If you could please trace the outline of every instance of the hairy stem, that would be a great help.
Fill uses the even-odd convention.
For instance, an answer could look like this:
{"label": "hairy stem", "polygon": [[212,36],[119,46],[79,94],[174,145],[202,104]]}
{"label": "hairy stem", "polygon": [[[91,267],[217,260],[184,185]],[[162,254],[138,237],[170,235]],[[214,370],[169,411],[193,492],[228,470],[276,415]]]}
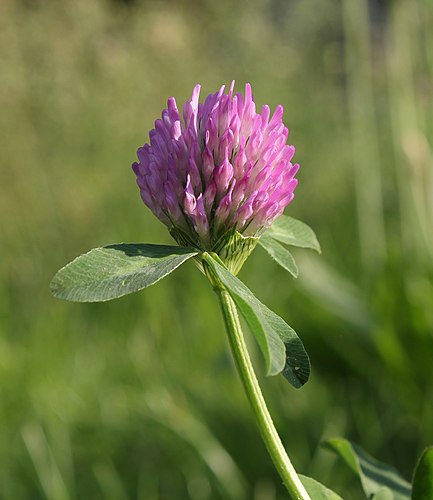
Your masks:
{"label": "hairy stem", "polygon": [[276,468],[293,500],[311,500],[299,478],[283,446],[265,402],[251,362],[240,324],[236,306],[228,292],[223,289],[214,287],[219,298],[226,328],[238,371],[255,416],[257,423],[266,446]]}

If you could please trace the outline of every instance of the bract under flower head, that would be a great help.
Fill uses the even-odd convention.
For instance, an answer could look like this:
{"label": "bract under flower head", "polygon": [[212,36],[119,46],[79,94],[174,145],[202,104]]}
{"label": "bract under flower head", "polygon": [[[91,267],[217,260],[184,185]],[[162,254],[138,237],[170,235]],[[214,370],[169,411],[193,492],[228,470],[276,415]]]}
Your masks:
{"label": "bract under flower head", "polygon": [[149,132],[150,142],[137,150],[138,161],[132,165],[143,201],[162,222],[167,225],[175,239],[181,244],[188,244],[204,250],[214,250],[221,245],[224,235],[238,233],[244,237],[257,237],[278,217],[292,200],[297,182],[295,177],[300,165],[291,163],[295,148],[287,144],[288,130],[282,122],[283,108],[280,104],[271,117],[268,105],[262,107],[261,113],[256,112],[250,84],[245,85],[245,95],[233,93],[234,81],[226,95],[224,85],[217,93],[208,95],[203,104],[199,103],[200,84],[195,86],[190,100],[183,105],[181,116],[174,98],[169,98],[167,109],[163,110],[161,119],[156,120],[154,129]]}

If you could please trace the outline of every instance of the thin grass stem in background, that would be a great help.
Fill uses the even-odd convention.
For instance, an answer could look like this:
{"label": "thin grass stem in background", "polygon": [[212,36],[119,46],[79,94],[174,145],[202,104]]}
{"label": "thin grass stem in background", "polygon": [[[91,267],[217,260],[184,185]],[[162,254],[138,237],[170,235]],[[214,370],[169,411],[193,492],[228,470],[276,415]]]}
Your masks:
{"label": "thin grass stem in background", "polygon": [[373,87],[372,50],[370,38],[370,27],[367,0],[343,0],[342,5],[343,22],[345,37],[345,61],[346,69],[349,116],[352,139],[352,151],[358,218],[361,253],[362,260],[366,271],[371,273],[375,268],[383,266],[386,253],[386,242],[383,209],[380,150],[376,118]]}
{"label": "thin grass stem in background", "polygon": [[[429,117],[425,114],[424,105],[418,102],[419,93],[416,88],[415,61],[416,48],[420,42],[420,31],[423,27],[423,13],[425,8],[420,8],[418,2],[393,2],[391,8],[387,48],[389,101],[399,194],[401,230],[404,248],[407,255],[417,256],[423,260],[433,257],[433,216],[432,209],[433,189],[433,157],[426,133],[427,121]],[[431,109],[431,104],[426,106]]]}

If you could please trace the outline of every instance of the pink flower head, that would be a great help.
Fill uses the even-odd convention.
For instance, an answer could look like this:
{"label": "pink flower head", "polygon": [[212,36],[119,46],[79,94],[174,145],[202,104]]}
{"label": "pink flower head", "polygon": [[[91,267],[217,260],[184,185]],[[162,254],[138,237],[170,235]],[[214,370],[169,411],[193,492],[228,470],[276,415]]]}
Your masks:
{"label": "pink flower head", "polygon": [[239,93],[233,95],[234,81],[226,94],[224,85],[217,93],[208,95],[203,104],[199,103],[200,84],[195,86],[190,100],[183,105],[181,116],[174,98],[169,98],[167,109],[163,110],[161,119],[156,120],[154,129],[149,132],[150,142],[137,150],[138,161],[132,167],[137,177],[137,181],[143,201],[162,222],[167,225],[174,236],[181,234],[181,245],[186,242],[204,250],[211,250],[223,234],[234,229],[244,236],[257,236],[282,214],[286,206],[292,201],[297,183],[296,174],[300,165],[290,163],[296,148],[287,144],[288,130],[282,122],[283,107],[279,105],[272,116],[266,104],[258,114],[255,107],[250,84],[245,85],[245,96]]}

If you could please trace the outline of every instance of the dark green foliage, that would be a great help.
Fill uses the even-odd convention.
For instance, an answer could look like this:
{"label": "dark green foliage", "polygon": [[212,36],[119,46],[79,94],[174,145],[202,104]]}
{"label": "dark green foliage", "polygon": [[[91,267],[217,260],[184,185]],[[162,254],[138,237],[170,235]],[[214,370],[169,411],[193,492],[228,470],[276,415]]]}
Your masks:
{"label": "dark green foliage", "polygon": [[368,499],[376,498],[376,500],[389,498],[393,500],[409,500],[411,497],[411,484],[404,480],[395,468],[380,462],[368,454],[359,446],[345,439],[339,438],[335,438],[322,442],[323,446],[337,454],[360,480],[365,494]]}
{"label": "dark green foliage", "polygon": [[422,454],[416,467],[413,479],[413,483],[412,500],[428,500],[433,498],[433,447],[429,447]]}

